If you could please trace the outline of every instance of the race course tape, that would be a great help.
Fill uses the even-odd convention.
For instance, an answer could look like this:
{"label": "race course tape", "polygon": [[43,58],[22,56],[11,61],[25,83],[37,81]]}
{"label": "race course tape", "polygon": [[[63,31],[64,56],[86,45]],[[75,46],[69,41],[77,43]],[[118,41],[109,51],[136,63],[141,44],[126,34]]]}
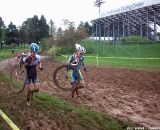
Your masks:
{"label": "race course tape", "polygon": [[2,116],[2,117],[9,125],[13,130],[20,130],[7,116],[7,114],[6,116],[0,108],[0,116]]}
{"label": "race course tape", "polygon": [[[103,57],[96,55],[98,56],[85,56],[83,57],[94,58],[98,58],[111,59],[128,59],[133,60],[131,59],[137,60],[135,59],[140,60],[142,60],[140,59],[145,60],[160,60],[160,58],[140,58],[136,57],[138,58],[130,57]],[[58,54],[60,55],[66,58],[66,57],[70,57],[72,55],[68,55]]]}

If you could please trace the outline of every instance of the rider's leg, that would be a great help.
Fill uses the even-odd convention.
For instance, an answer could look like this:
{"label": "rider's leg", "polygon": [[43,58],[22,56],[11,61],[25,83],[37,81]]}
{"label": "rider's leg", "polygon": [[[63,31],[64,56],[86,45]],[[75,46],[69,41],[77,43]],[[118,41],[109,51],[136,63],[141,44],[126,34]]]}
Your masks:
{"label": "rider's leg", "polygon": [[80,84],[78,87],[78,89],[84,88],[85,83],[83,79],[82,81],[81,79]]}
{"label": "rider's leg", "polygon": [[31,97],[33,100],[33,94],[34,92],[38,92],[39,91],[39,87],[40,85],[37,78],[34,78],[33,80],[32,78],[33,88],[31,91]]}
{"label": "rider's leg", "polygon": [[76,83],[74,82],[71,83],[72,87],[72,90],[71,95],[73,99],[75,94],[75,93],[77,89],[76,87]]}
{"label": "rider's leg", "polygon": [[37,77],[36,77],[32,79],[33,87],[32,92],[38,92],[39,90],[39,85],[40,87],[39,81]]}
{"label": "rider's leg", "polygon": [[76,84],[77,76],[75,72],[74,71],[70,71],[70,78],[72,89],[71,96],[73,99],[76,91]]}
{"label": "rider's leg", "polygon": [[30,84],[31,80],[27,78],[29,77],[26,76],[24,82],[23,86],[24,84],[23,88],[25,85],[26,89],[26,93],[27,105],[30,105],[30,97],[31,89]]}
{"label": "rider's leg", "polygon": [[82,75],[80,70],[79,73],[79,79],[80,77],[79,82],[77,85],[78,89],[84,88],[85,83],[84,80],[83,76]]}
{"label": "rider's leg", "polygon": [[77,96],[79,95],[78,88],[79,87],[76,87],[76,91],[75,89]]}
{"label": "rider's leg", "polygon": [[30,105],[30,95],[31,93],[30,82],[31,81],[27,80],[25,85],[26,87],[26,93],[27,105]]}

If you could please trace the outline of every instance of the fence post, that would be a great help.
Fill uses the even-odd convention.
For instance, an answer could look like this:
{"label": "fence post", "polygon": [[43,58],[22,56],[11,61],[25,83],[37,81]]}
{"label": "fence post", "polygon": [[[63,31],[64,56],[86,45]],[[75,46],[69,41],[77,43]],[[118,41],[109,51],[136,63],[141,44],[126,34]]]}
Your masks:
{"label": "fence post", "polygon": [[138,59],[139,57],[139,40],[138,42]]}
{"label": "fence post", "polygon": [[97,63],[97,69],[98,67],[98,53],[96,57]]}

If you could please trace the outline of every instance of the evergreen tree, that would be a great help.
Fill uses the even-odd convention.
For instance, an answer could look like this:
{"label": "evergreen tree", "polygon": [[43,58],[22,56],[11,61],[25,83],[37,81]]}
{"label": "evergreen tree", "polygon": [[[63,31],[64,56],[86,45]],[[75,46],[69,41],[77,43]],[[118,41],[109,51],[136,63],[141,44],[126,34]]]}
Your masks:
{"label": "evergreen tree", "polygon": [[56,28],[53,21],[51,20],[50,19],[49,26],[49,34],[50,36],[55,38],[56,36]]}
{"label": "evergreen tree", "polygon": [[38,30],[40,35],[40,39],[45,38],[47,38],[49,35],[49,27],[46,21],[46,20],[43,15],[42,15],[39,21],[38,26]]}
{"label": "evergreen tree", "polygon": [[17,43],[18,33],[18,29],[16,28],[16,24],[15,26],[11,21],[10,23],[6,29],[5,33],[5,37],[8,44],[15,43]]}

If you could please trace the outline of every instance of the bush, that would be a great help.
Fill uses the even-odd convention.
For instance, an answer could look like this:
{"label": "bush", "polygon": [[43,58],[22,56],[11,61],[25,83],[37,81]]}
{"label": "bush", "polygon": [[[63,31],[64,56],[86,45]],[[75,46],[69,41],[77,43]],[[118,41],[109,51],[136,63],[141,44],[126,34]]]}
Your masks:
{"label": "bush", "polygon": [[46,52],[47,51],[51,48],[52,48],[54,44],[54,40],[51,38],[48,39],[44,38],[43,38],[40,43],[42,52]]}
{"label": "bush", "polygon": [[74,52],[72,48],[70,47],[63,46],[57,47],[59,46],[54,46],[48,50],[47,53],[48,55],[53,56],[63,54],[72,54]]}
{"label": "bush", "polygon": [[73,47],[65,46],[64,45],[60,47],[62,49],[58,50],[60,54],[72,54],[74,51]]}
{"label": "bush", "polygon": [[47,53],[48,55],[53,56],[54,56],[56,51],[56,47],[53,46],[53,47],[48,50]]}

